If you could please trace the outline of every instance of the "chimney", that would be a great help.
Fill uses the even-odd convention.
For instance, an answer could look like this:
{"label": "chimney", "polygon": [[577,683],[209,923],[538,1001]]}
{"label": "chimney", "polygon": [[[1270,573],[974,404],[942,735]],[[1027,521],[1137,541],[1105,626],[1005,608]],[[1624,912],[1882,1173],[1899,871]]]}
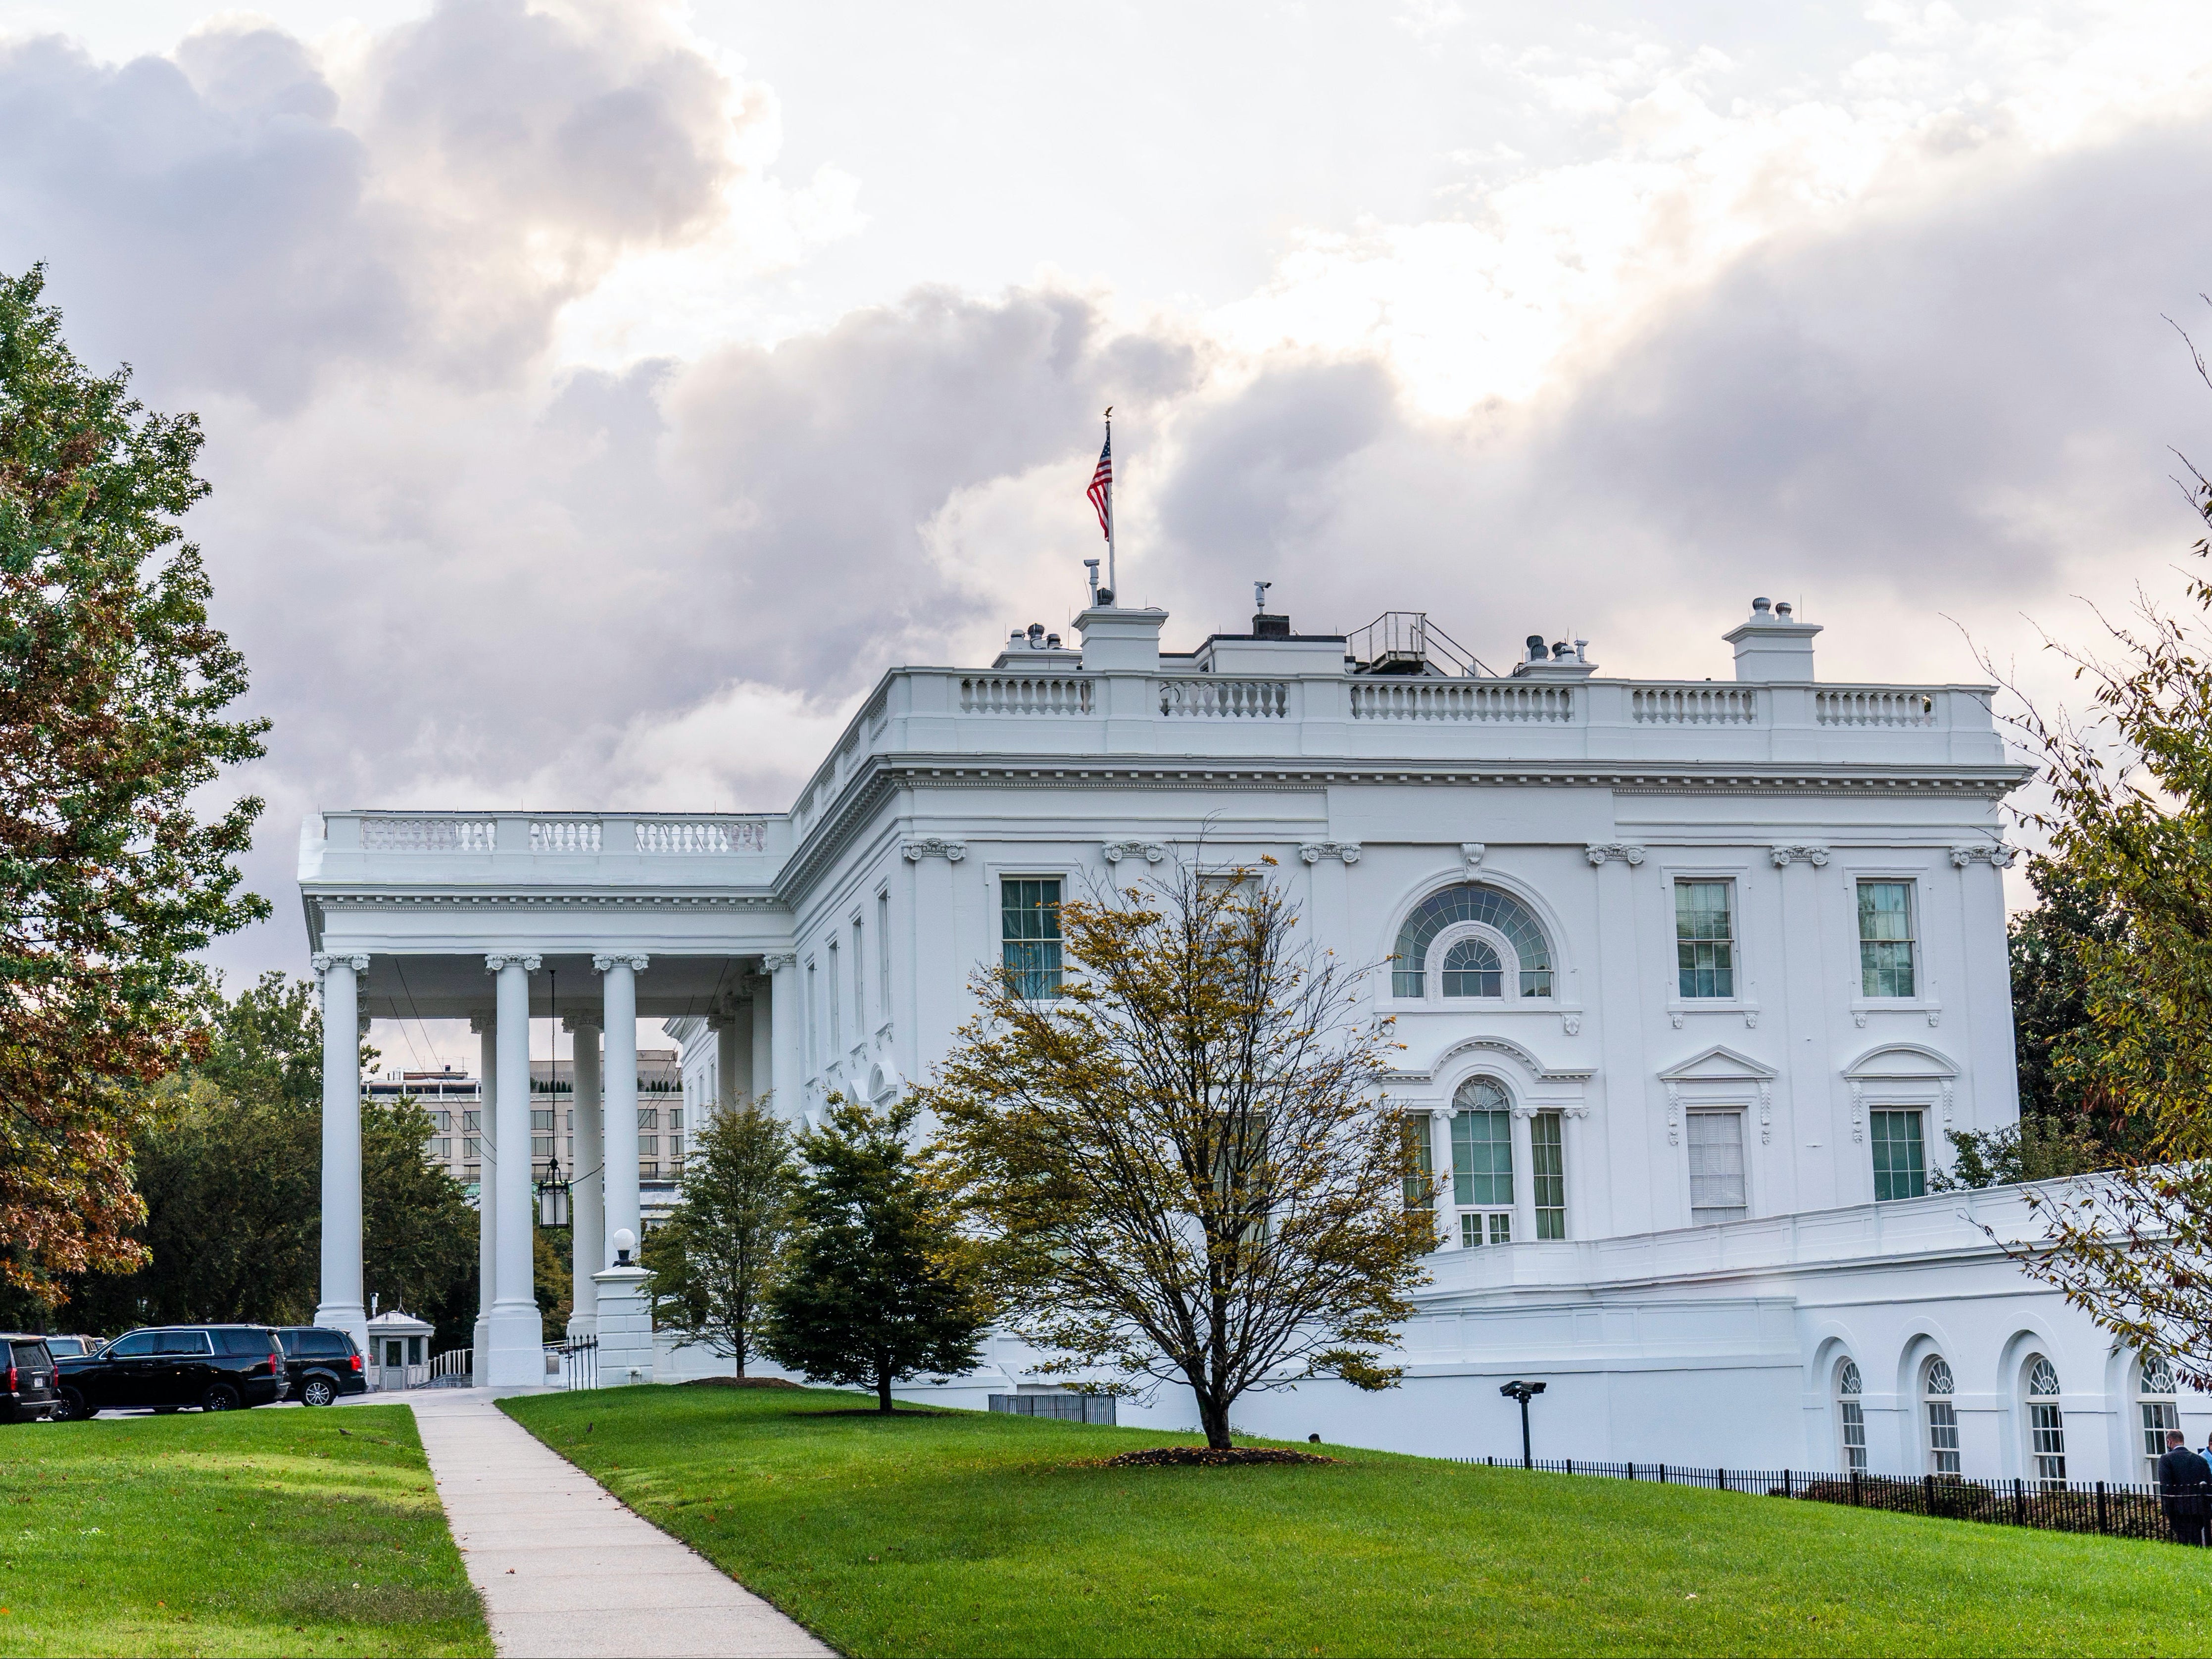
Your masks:
{"label": "chimney", "polygon": [[1285,615],[1267,613],[1263,611],[1255,615],[1252,620],[1252,633],[1256,639],[1287,639],[1292,636],[1289,617]]}
{"label": "chimney", "polygon": [[1770,683],[1809,683],[1814,679],[1813,636],[1821,630],[1820,625],[1797,623],[1787,601],[1778,607],[1764,596],[1753,599],[1751,617],[1723,636],[1735,647],[1736,678],[1740,681]]}
{"label": "chimney", "polygon": [[1074,623],[1082,637],[1080,665],[1085,672],[1157,672],[1159,665],[1159,635],[1169,614],[1161,610],[1127,608],[1103,604],[1079,613]]}

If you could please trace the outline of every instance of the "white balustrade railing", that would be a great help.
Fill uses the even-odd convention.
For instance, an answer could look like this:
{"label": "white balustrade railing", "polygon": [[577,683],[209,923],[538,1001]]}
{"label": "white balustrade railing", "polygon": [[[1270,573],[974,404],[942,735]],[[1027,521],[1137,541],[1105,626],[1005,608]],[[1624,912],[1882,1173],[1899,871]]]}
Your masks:
{"label": "white balustrade railing", "polygon": [[365,850],[411,853],[489,853],[495,850],[496,823],[493,819],[438,816],[420,817],[373,816],[362,819],[361,843]]}
{"label": "white balustrade railing", "polygon": [[1631,702],[1632,720],[1641,725],[1747,726],[1758,722],[1756,692],[1749,688],[1721,686],[1702,687],[1641,687],[1633,689]]}
{"label": "white balustrade railing", "polygon": [[767,850],[766,823],[763,820],[685,821],[639,819],[635,825],[636,850],[641,854],[672,855],[722,854]]}
{"label": "white balustrade railing", "polygon": [[1939,723],[1936,698],[1931,692],[1907,690],[1821,690],[1815,692],[1815,720],[1821,726],[1889,728],[1933,727]]}
{"label": "white balustrade railing", "polygon": [[1574,720],[1573,688],[1563,686],[1405,679],[1401,681],[1384,679],[1353,681],[1351,689],[1352,717],[1362,720],[1389,720],[1563,724]]}
{"label": "white balustrade railing", "polygon": [[1288,683],[1278,680],[1231,679],[1202,675],[1162,679],[1159,683],[1159,711],[1164,716],[1225,719],[1281,719],[1288,713]]}
{"label": "white balustrade railing", "polygon": [[962,712],[972,714],[1056,715],[1088,714],[1092,706],[1092,687],[1090,679],[1067,676],[972,675],[962,678],[960,693]]}
{"label": "white balustrade railing", "polygon": [[596,854],[602,849],[602,826],[597,818],[534,819],[530,824],[530,843],[532,853],[564,854]]}

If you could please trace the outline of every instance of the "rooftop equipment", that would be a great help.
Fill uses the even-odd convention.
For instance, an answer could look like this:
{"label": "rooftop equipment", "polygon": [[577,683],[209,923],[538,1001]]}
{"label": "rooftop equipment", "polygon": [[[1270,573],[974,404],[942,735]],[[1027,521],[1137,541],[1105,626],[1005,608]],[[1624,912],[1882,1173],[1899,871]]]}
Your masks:
{"label": "rooftop equipment", "polygon": [[1425,612],[1392,611],[1347,635],[1346,651],[1358,673],[1448,678],[1498,677],[1429,620]]}

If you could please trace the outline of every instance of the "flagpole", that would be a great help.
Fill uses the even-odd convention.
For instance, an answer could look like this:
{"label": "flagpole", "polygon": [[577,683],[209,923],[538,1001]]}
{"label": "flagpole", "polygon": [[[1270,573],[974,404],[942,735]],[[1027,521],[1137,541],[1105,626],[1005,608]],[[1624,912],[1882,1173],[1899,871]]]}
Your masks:
{"label": "flagpole", "polygon": [[[1114,480],[1109,479],[1107,495],[1107,526],[1109,588],[1113,592],[1115,605],[1120,605],[1121,596],[1115,564]],[[1111,417],[1109,405],[1105,416],[1106,445],[1110,453]]]}

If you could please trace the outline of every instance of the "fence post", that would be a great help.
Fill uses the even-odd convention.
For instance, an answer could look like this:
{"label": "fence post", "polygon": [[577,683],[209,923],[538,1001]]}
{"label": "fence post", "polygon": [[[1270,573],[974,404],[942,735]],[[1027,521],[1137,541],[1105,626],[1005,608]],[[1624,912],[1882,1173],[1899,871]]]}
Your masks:
{"label": "fence post", "polygon": [[1668,1481],[1668,1466],[1662,1462],[1658,1465],[1658,1478],[1661,1484],[1665,1484]]}
{"label": "fence post", "polygon": [[1786,1498],[1794,1497],[1794,1492],[1792,1489],[1792,1474],[1790,1469],[1785,1468],[1784,1472],[1784,1494]]}
{"label": "fence post", "polygon": [[1728,1490],[1727,1474],[1724,1467],[1716,1470],[1717,1489],[1724,1492]]}
{"label": "fence post", "polygon": [[1574,1474],[1573,1461],[1571,1457],[1565,1460],[1565,1473],[1571,1476]]}
{"label": "fence post", "polygon": [[2095,1483],[2096,1505],[2099,1533],[2103,1535],[2109,1531],[2107,1510],[2106,1482],[2100,1480]]}
{"label": "fence post", "polygon": [[1923,1513],[1932,1517],[1936,1513],[1936,1478],[1931,1473],[1923,1476]]}
{"label": "fence post", "polygon": [[1626,1464],[1626,1479],[1632,1482],[1636,1478],[1636,1467],[1632,1458]]}
{"label": "fence post", "polygon": [[1860,1470],[1854,1468],[1850,1472],[1850,1479],[1851,1495],[1851,1501],[1854,1506],[1862,1504],[1862,1478]]}
{"label": "fence post", "polygon": [[2024,1480],[2016,1477],[2014,1481],[2014,1524],[2023,1526],[2027,1525]]}

